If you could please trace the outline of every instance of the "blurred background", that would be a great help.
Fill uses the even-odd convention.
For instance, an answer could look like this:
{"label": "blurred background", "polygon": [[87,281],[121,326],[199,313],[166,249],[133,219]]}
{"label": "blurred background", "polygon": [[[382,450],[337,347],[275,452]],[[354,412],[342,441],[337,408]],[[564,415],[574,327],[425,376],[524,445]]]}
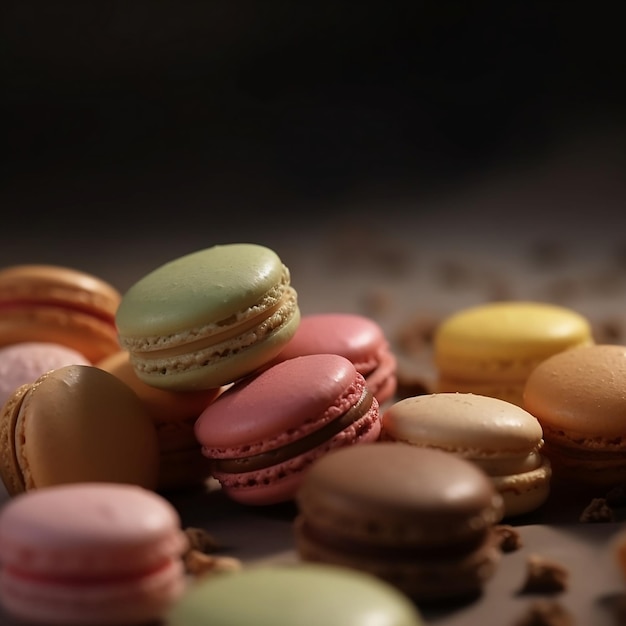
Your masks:
{"label": "blurred background", "polygon": [[[3,3],[1,24],[3,92],[0,102],[5,149],[0,204],[11,224],[0,250],[1,264],[36,261],[71,262],[126,284],[151,266],[189,250],[231,240],[275,241],[277,233],[306,240],[318,226],[331,229],[340,221],[374,219],[399,232],[421,228],[421,220],[439,220],[442,245],[459,217],[459,236],[467,236],[467,216],[481,233],[539,219],[537,229],[551,216],[567,229],[576,213],[615,232],[623,218],[624,112],[623,68],[626,55],[616,5],[554,2],[425,2],[401,3],[293,2],[204,2],[148,0],[96,2],[23,0]],[[119,263],[126,263],[127,273],[120,276]]]}

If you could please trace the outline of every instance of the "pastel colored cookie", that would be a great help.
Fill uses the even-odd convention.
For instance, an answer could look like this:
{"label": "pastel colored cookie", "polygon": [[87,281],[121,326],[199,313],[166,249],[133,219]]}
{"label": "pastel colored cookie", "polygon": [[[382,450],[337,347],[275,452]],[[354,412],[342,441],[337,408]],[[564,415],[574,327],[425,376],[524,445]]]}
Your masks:
{"label": "pastel colored cookie", "polygon": [[351,570],[320,564],[299,563],[291,565],[267,565],[250,567],[236,573],[202,579],[190,586],[184,596],[175,603],[167,617],[167,626],[231,626],[236,624],[260,626],[358,626],[419,626],[423,624],[419,611],[407,597],[391,586],[377,578]]}
{"label": "pastel colored cookie", "polygon": [[433,348],[437,377],[434,392],[466,392],[496,397],[521,405],[523,388],[527,377],[539,363],[552,355],[572,347],[593,343],[591,326],[585,317],[571,309],[541,302],[512,301],[508,302],[493,302],[460,310],[445,319],[436,327]]}
{"label": "pastel colored cookie", "polygon": [[503,499],[505,517],[515,516],[535,510],[547,500],[550,492],[551,470],[549,460],[541,453],[544,444],[542,426],[535,417],[517,405],[497,398],[466,393],[439,393],[406,398],[390,406],[383,415],[381,439],[398,441],[422,447],[437,448],[450,452],[473,462],[490,476]]}
{"label": "pastel colored cookie", "polygon": [[9,494],[13,495],[32,489],[73,482],[109,482],[132,483],[151,489],[157,486],[159,454],[156,430],[141,401],[129,387],[114,376],[94,366],[70,365],[47,372],[33,383],[22,385],[12,394],[0,414],[0,476]]}
{"label": "pastel colored cookie", "polygon": [[30,624],[81,625],[114,625],[146,624],[162,617],[174,601],[182,595],[186,585],[182,556],[188,545],[178,514],[170,503],[155,493],[136,486],[104,483],[77,483],[39,489],[15,496],[0,511],[0,602],[7,613]]}
{"label": "pastel colored cookie", "polygon": [[180,391],[161,389],[148,385],[138,378],[129,360],[127,351],[121,351],[96,364],[102,369],[112,374],[129,386],[137,395],[144,405],[156,429],[160,453],[158,489],[164,491],[199,485],[209,477],[209,461],[201,452],[201,447],[195,435],[194,428],[195,423],[202,410],[215,399],[222,388],[191,391]]}
{"label": "pastel colored cookie", "polygon": [[8,267],[0,270],[0,346],[29,341],[58,343],[79,351],[92,363],[120,350],[114,316],[122,296],[117,289],[102,279],[78,270],[61,266],[29,264]]}
{"label": "pastel colored cookie", "polygon": [[299,513],[295,521],[296,550],[303,561],[333,564],[373,574],[394,585],[419,603],[434,603],[473,598],[481,592],[486,581],[494,575],[500,560],[499,543],[494,529],[503,512],[502,498],[487,475],[474,464],[451,453],[394,442],[381,442],[349,447],[334,451],[319,459],[305,475],[296,498]]}
{"label": "pastel colored cookie", "polygon": [[303,315],[294,336],[279,355],[280,360],[311,354],[331,353],[343,356],[353,362],[356,368],[365,378],[369,389],[381,405],[393,397],[397,386],[396,372],[397,368],[397,360],[381,327],[374,320],[358,314],[340,313],[321,313]]}
{"label": "pastel colored cookie", "polygon": [[289,270],[273,250],[260,245],[240,243],[215,246],[180,257],[157,268],[138,281],[124,294],[116,315],[120,343],[130,354],[133,366],[139,378],[147,384],[160,388],[183,390],[216,388],[244,377],[272,360],[293,336],[300,320],[296,290],[291,286]]}
{"label": "pastel colored cookie", "polygon": [[247,504],[271,504],[292,500],[304,474],[312,463],[332,449],[376,440],[381,432],[378,402],[368,390],[363,377],[349,360],[338,355],[323,354],[298,357],[277,364],[236,384],[222,394],[201,413],[196,424],[196,435],[203,447],[203,453],[212,460],[212,474],[220,483],[224,492],[234,500]]}
{"label": "pastel colored cookie", "polygon": [[546,443],[544,452],[551,460],[555,482],[561,487],[570,487],[576,491],[588,490],[603,495],[603,490],[626,484],[626,346],[600,344],[573,349],[551,357],[539,365],[528,378],[524,392],[524,407],[541,422]]}
{"label": "pastel colored cookie", "polygon": [[81,352],[60,344],[45,342],[21,342],[0,348],[0,407],[4,404],[12,393],[23,384],[34,382],[40,376],[50,370],[71,364],[90,365],[89,361]]}

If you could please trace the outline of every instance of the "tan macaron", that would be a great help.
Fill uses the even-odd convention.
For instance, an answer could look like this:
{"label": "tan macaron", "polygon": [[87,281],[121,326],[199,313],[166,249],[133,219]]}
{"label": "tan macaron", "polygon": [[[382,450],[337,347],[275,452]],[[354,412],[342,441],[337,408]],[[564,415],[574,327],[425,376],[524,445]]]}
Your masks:
{"label": "tan macaron", "polygon": [[543,435],[540,423],[534,416],[515,404],[496,398],[468,393],[440,393],[410,397],[397,402],[387,409],[383,416],[382,439],[398,441],[421,447],[441,449],[455,454],[475,463],[489,475],[504,501],[505,516],[510,517],[533,511],[546,501],[549,495],[551,471],[549,461],[542,455]]}
{"label": "tan macaron", "polygon": [[158,465],[158,443],[155,428],[141,401],[129,387],[114,376],[94,366],[80,365],[69,365],[48,372],[31,384],[25,384],[18,388],[5,404],[0,417],[0,475],[9,494],[14,495],[31,489],[66,483],[99,481],[136,484],[153,490],[157,485]]}

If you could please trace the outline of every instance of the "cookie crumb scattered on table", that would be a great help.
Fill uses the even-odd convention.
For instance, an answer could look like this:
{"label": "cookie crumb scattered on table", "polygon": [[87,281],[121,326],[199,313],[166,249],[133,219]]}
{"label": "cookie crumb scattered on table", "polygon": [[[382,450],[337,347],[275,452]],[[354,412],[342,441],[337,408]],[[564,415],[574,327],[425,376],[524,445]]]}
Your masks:
{"label": "cookie crumb scattered on table", "polygon": [[605,498],[593,498],[589,504],[584,508],[578,520],[582,523],[603,523],[616,521],[615,513]]}
{"label": "cookie crumb scattered on table", "polygon": [[202,577],[241,570],[243,566],[242,562],[234,557],[210,555],[197,550],[192,549],[185,554],[184,559],[184,564],[186,572],[194,577]]}
{"label": "cookie crumb scattered on table", "polygon": [[500,540],[500,547],[501,551],[506,553],[516,551],[523,545],[520,533],[512,526],[504,524],[500,524],[495,527],[495,530]]}
{"label": "cookie crumb scattered on table", "polygon": [[521,592],[524,593],[553,593],[563,591],[567,589],[569,580],[569,572],[565,567],[558,563],[536,554],[530,554],[527,559],[526,577]]}
{"label": "cookie crumb scattered on table", "polygon": [[189,551],[194,550],[204,553],[208,553],[216,551],[220,546],[216,539],[207,531],[205,529],[197,527],[186,527],[184,531],[187,537],[189,544]]}

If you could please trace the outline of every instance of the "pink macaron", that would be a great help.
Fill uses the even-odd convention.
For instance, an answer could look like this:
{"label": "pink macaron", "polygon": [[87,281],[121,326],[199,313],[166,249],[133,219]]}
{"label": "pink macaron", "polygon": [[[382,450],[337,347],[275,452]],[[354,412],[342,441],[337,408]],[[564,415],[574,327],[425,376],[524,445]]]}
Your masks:
{"label": "pink macaron", "polygon": [[204,409],[195,424],[195,431],[204,455],[212,460],[212,474],[219,482],[226,496],[243,504],[266,505],[293,500],[306,469],[318,458],[333,449],[362,442],[371,442],[378,439],[381,427],[379,404],[368,388],[364,378],[347,358],[333,354],[315,354],[286,360],[235,384]]}
{"label": "pink macaron", "polygon": [[59,344],[47,342],[28,342],[11,344],[0,348],[0,406],[2,406],[17,388],[24,384],[33,382],[48,371],[72,364],[83,365],[91,364],[82,353],[72,348]]}
{"label": "pink macaron", "polygon": [[358,314],[342,313],[319,313],[301,316],[300,324],[293,337],[279,355],[278,360],[283,360],[305,355],[326,353],[337,354],[349,359],[360,373],[365,377],[368,387],[381,405],[394,396],[397,386],[397,361],[381,326],[372,319]]}
{"label": "pink macaron", "polygon": [[17,619],[36,624],[90,625],[141,624],[160,619],[187,587],[182,556],[189,545],[175,508],[166,500],[154,492],[137,486],[107,483],[73,483],[25,492],[8,501],[0,511],[0,602],[6,612]]}

